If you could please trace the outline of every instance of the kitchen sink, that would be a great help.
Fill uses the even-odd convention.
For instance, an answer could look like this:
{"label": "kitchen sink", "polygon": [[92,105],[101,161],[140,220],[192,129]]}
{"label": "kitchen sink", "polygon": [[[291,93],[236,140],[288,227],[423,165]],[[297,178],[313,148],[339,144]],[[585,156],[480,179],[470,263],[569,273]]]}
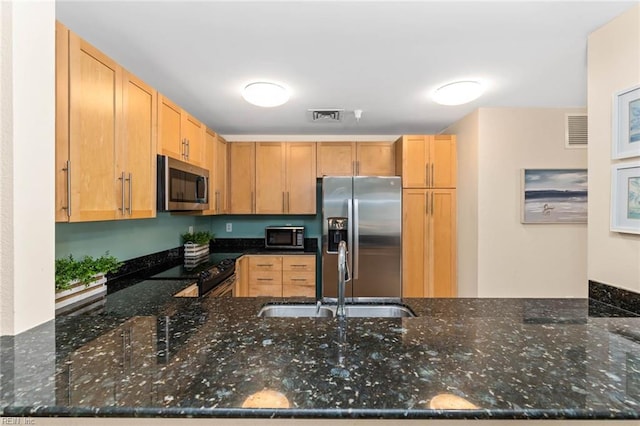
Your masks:
{"label": "kitchen sink", "polygon": [[[336,305],[289,304],[266,304],[259,310],[258,317],[299,317],[328,318],[335,317]],[[400,304],[376,304],[362,303],[360,304],[345,304],[345,311],[346,317],[372,318],[372,317],[383,318],[393,318],[414,317],[416,316],[411,309]]]}
{"label": "kitchen sink", "polygon": [[258,314],[259,317],[308,317],[329,318],[334,316],[334,312],[327,307],[323,306],[319,308],[315,305],[307,304],[291,304],[287,305],[279,304],[268,304],[261,308]]}

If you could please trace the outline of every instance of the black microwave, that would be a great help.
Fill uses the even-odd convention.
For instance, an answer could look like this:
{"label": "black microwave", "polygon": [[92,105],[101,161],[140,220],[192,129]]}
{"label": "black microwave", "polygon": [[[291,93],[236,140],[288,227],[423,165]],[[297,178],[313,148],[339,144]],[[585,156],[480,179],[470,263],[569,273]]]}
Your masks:
{"label": "black microwave", "polygon": [[304,249],[304,236],[305,228],[298,226],[267,226],[265,229],[265,247],[275,249]]}
{"label": "black microwave", "polygon": [[208,191],[209,171],[205,169],[174,159],[164,155],[158,155],[157,160],[157,211],[176,211],[205,210],[209,209]]}

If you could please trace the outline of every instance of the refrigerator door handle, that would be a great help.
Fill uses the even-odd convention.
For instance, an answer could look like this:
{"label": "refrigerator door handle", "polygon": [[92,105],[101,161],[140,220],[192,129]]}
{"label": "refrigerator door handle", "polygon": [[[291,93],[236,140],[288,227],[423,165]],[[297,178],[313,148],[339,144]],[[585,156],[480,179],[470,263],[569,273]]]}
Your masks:
{"label": "refrigerator door handle", "polygon": [[358,280],[359,266],[359,203],[358,199],[354,198],[353,203],[353,237],[354,241],[353,250],[353,278]]}
{"label": "refrigerator door handle", "polygon": [[[354,249],[353,248],[353,237],[352,239],[353,234],[352,230],[348,229],[347,234],[347,271],[349,270],[348,266],[353,260]],[[348,198],[347,203],[347,221],[348,227],[354,227],[353,216],[353,200]],[[345,282],[350,281],[352,277],[349,272],[349,278],[345,280]]]}

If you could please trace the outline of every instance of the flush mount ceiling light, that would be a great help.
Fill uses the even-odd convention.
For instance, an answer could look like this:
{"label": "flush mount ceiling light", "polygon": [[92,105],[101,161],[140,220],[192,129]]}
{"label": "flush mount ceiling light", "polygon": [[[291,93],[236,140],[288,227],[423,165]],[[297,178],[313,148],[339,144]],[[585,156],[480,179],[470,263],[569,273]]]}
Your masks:
{"label": "flush mount ceiling light", "polygon": [[433,100],[438,104],[451,106],[464,104],[472,101],[478,98],[484,91],[482,84],[477,81],[459,81],[443,85],[435,91],[432,96]]}
{"label": "flush mount ceiling light", "polygon": [[273,107],[281,105],[287,102],[289,98],[289,91],[283,86],[275,83],[265,82],[253,82],[244,87],[242,95],[246,101],[254,105],[262,107]]}

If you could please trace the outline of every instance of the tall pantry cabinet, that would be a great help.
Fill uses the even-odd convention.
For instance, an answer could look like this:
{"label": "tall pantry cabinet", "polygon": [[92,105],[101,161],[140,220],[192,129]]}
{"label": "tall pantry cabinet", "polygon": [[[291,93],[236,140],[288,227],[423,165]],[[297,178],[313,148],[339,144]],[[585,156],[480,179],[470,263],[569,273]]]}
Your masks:
{"label": "tall pantry cabinet", "polygon": [[154,161],[156,153],[156,91],[122,68],[118,64],[59,23],[56,25],[56,222],[92,221],[155,217],[155,176]]}
{"label": "tall pantry cabinet", "polygon": [[454,135],[407,135],[400,138],[396,143],[396,167],[403,180],[403,240],[402,245],[403,271],[403,297],[453,297],[457,296],[456,197],[456,140]]}

